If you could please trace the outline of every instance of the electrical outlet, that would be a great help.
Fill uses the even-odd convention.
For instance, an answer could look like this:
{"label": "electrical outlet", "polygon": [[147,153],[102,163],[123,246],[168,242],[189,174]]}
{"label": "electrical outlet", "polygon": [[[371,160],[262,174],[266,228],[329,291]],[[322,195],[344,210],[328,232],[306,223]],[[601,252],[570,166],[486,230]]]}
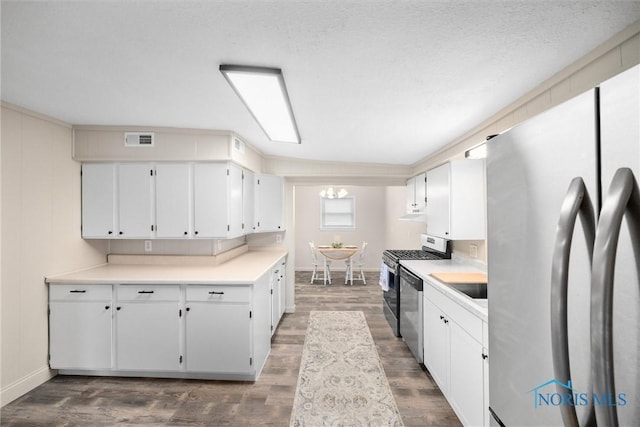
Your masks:
{"label": "electrical outlet", "polygon": [[150,240],[145,240],[144,245],[144,251],[147,252],[151,252],[152,250],[152,241]]}
{"label": "electrical outlet", "polygon": [[282,235],[278,234],[276,236],[276,243],[282,243]]}
{"label": "electrical outlet", "polygon": [[470,257],[475,258],[479,257],[478,256],[478,249],[477,245],[473,244],[471,244],[469,245]]}

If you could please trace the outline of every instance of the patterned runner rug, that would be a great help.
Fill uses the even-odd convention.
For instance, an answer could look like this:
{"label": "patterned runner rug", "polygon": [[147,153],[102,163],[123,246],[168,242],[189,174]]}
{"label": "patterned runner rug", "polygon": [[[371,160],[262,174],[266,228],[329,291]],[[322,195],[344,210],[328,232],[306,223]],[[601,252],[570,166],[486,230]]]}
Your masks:
{"label": "patterned runner rug", "polygon": [[290,425],[295,427],[340,426],[404,426],[387,380],[364,315],[361,311],[311,311],[307,329]]}

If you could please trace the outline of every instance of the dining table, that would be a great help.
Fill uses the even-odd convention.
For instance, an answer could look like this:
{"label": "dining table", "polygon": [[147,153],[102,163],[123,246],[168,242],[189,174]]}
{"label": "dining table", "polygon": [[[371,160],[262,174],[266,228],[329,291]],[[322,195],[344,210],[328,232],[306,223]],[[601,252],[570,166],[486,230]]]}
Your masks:
{"label": "dining table", "polygon": [[[326,285],[328,275],[326,274],[328,266],[327,264],[328,260],[348,260],[349,266],[348,271],[348,275],[345,279],[345,285],[348,281],[353,285],[353,256],[359,251],[359,247],[355,245],[345,245],[338,247],[334,247],[331,245],[319,245],[317,249],[324,257],[324,284]],[[330,278],[328,283],[331,283]]]}

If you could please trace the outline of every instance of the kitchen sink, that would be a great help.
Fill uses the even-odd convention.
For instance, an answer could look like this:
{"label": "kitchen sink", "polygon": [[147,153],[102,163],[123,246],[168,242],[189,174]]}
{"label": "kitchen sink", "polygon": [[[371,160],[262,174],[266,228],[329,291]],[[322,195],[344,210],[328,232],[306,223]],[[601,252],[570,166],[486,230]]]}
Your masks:
{"label": "kitchen sink", "polygon": [[451,283],[447,285],[468,296],[474,299],[487,299],[487,283]]}

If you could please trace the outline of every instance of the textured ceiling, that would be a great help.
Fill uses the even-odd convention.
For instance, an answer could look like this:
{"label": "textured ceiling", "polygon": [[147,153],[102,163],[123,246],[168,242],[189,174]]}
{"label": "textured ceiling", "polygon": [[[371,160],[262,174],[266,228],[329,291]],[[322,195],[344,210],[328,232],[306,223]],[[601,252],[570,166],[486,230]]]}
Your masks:
{"label": "textured ceiling", "polygon": [[[640,1],[190,1],[16,2],[2,0],[1,99],[74,124],[137,125],[233,130],[266,154],[311,159],[411,164],[447,144],[640,18]],[[302,145],[269,142],[218,71],[219,63],[282,67],[302,139]]]}

